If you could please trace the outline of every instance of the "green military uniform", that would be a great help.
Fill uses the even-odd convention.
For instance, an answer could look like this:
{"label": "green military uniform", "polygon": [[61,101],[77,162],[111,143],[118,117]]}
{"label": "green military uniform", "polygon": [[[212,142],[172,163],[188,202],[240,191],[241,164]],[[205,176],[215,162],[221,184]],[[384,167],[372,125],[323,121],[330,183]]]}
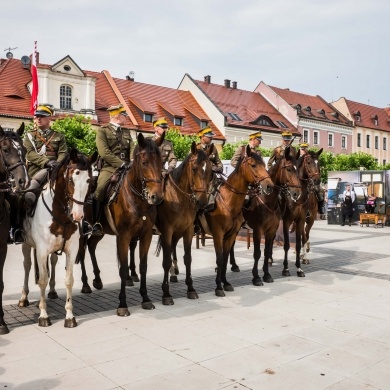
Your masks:
{"label": "green military uniform", "polygon": [[[237,164],[241,157],[247,156],[246,155],[246,149],[247,145],[240,145],[236,150],[231,160],[231,165],[235,168]],[[256,153],[257,154],[261,157],[262,155],[260,150],[255,147],[250,146],[251,150],[252,153]]]}
{"label": "green military uniform", "polygon": [[[177,163],[177,159],[174,153],[173,143],[169,140],[164,139],[162,143],[159,148],[161,153],[162,161],[162,169],[165,173],[168,170],[172,170],[176,167]],[[160,137],[156,134],[151,138],[155,141]],[[167,170],[165,167],[166,163],[168,163],[168,165]]]}
{"label": "green military uniform", "polygon": [[108,183],[112,174],[125,163],[129,163],[132,158],[134,149],[134,144],[129,129],[124,129],[110,122],[108,125],[97,130],[96,137],[96,143],[98,152],[103,161],[103,166],[98,177],[97,187],[95,191],[95,198],[100,201],[104,201],[105,191]]}
{"label": "green military uniform", "polygon": [[[271,166],[272,166],[274,162],[276,163],[284,157],[285,150],[288,146],[289,145],[282,144],[274,149],[268,161],[267,166],[269,170]],[[296,150],[294,146],[290,146],[290,149],[293,154],[296,155]]]}
{"label": "green military uniform", "polygon": [[60,162],[66,157],[68,151],[64,135],[51,129],[44,131],[38,130],[29,131],[24,138],[24,145],[27,151],[26,156],[28,164],[28,176],[31,178],[37,173],[44,168],[48,161],[53,160]]}
{"label": "green military uniform", "polygon": [[[224,172],[223,171],[223,165],[219,157],[219,155],[217,150],[214,146],[213,151],[214,152],[210,154],[209,159],[210,160],[212,164],[212,168],[213,172],[220,173]],[[206,152],[211,146],[211,144],[206,144],[198,143],[197,145],[197,149],[201,149],[205,151]]]}

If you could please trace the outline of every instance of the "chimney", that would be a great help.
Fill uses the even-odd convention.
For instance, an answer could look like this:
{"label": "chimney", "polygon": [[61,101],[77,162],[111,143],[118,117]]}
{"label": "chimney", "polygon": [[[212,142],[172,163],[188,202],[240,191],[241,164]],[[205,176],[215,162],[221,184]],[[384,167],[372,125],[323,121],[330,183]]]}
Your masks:
{"label": "chimney", "polygon": [[237,82],[235,81],[232,82],[232,87],[233,89],[237,89]]}
{"label": "chimney", "polygon": [[211,76],[209,75],[205,76],[204,77],[204,81],[209,84],[211,83]]}
{"label": "chimney", "polygon": [[225,79],[224,81],[224,85],[226,88],[230,88],[230,80],[229,79]]}

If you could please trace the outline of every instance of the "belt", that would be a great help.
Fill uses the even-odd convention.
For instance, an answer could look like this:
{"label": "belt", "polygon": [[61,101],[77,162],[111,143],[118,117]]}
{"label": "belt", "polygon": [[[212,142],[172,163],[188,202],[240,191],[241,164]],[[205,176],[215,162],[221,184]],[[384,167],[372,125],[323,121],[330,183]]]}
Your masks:
{"label": "belt", "polygon": [[58,156],[57,152],[53,151],[46,151],[46,156],[52,156],[56,157]]}

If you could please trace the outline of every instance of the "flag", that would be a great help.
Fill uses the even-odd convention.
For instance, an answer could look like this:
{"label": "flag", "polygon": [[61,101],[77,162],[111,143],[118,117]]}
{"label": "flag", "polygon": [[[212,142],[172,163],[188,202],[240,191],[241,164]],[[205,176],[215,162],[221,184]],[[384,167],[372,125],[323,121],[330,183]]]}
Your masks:
{"label": "flag", "polygon": [[38,81],[37,68],[36,59],[37,45],[37,41],[35,41],[34,44],[34,49],[32,57],[31,69],[32,81],[31,99],[30,108],[30,112],[33,116],[38,104]]}

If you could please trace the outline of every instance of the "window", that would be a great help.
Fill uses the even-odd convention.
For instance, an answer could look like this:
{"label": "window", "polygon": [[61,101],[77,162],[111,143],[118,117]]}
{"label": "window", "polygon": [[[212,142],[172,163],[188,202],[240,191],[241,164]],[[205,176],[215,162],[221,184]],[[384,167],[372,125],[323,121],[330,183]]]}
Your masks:
{"label": "window", "polygon": [[361,147],[361,133],[358,133],[357,136],[357,147]]}
{"label": "window", "polygon": [[308,143],[309,143],[309,131],[307,130],[303,130],[303,142]]}
{"label": "window", "polygon": [[263,118],[259,118],[256,123],[257,125],[264,126],[271,126],[269,121],[266,118],[262,117]]}
{"label": "window", "polygon": [[366,138],[366,148],[370,148],[370,135],[367,135]]}
{"label": "window", "polygon": [[328,133],[328,145],[329,147],[333,147],[333,133]]}
{"label": "window", "polygon": [[346,149],[346,136],[342,135],[341,140],[341,147],[344,149]]}
{"label": "window", "polygon": [[183,118],[174,117],[174,125],[177,126],[182,126],[183,124]]}
{"label": "window", "polygon": [[201,121],[200,124],[202,129],[208,126],[208,121]]}
{"label": "window", "polygon": [[288,127],[284,122],[280,121],[275,121],[283,128],[288,128]]}
{"label": "window", "polygon": [[387,138],[383,138],[383,150],[387,150]]}
{"label": "window", "polygon": [[375,136],[375,149],[379,149],[379,137],[377,136]]}
{"label": "window", "polygon": [[228,114],[232,119],[237,121],[241,121],[241,119],[238,115],[234,113],[228,112]]}
{"label": "window", "polygon": [[151,114],[145,113],[144,116],[144,122],[151,122],[149,123],[153,122],[153,114]]}
{"label": "window", "polygon": [[313,134],[313,141],[314,145],[318,145],[319,143],[319,133],[316,131],[314,131]]}
{"label": "window", "polygon": [[386,159],[383,159],[383,165],[386,165]]}
{"label": "window", "polygon": [[73,109],[72,108],[72,89],[70,86],[66,85],[61,85],[60,88],[60,109],[69,110]]}

